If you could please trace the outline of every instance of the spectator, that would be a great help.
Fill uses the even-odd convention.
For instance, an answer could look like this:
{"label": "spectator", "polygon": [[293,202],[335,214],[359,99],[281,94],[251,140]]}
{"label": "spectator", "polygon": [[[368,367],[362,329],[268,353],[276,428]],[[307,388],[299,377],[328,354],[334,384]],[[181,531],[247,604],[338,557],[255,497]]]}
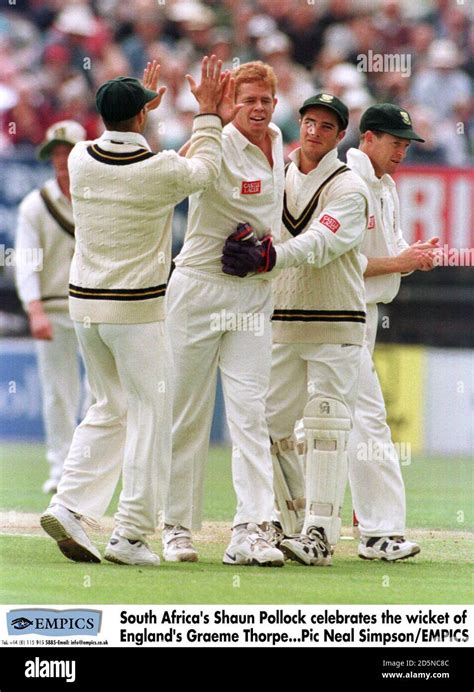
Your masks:
{"label": "spectator", "polygon": [[[457,47],[450,39],[438,39],[431,44],[428,55],[428,70],[415,74],[411,87],[411,96],[415,102],[428,107],[438,114],[439,119],[450,118],[453,114],[453,107],[456,102],[470,98],[472,89],[471,83],[467,74],[459,68],[461,60]],[[439,98],[439,88],[442,83],[443,90],[443,98]]]}

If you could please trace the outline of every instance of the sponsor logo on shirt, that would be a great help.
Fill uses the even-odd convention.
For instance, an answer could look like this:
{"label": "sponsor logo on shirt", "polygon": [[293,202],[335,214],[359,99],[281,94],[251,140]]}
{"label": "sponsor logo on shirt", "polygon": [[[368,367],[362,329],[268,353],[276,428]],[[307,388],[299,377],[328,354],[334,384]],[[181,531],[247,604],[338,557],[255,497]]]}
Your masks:
{"label": "sponsor logo on shirt", "polygon": [[334,233],[338,232],[337,231],[340,227],[340,222],[336,219],[328,214],[324,214],[319,220],[321,224],[325,225],[326,227]]}
{"label": "sponsor logo on shirt", "polygon": [[245,195],[250,194],[259,194],[261,191],[261,180],[257,180],[255,181],[243,181],[241,188],[241,194]]}
{"label": "sponsor logo on shirt", "polygon": [[367,225],[368,230],[373,230],[375,227],[375,216],[370,214],[368,222],[368,227]]}

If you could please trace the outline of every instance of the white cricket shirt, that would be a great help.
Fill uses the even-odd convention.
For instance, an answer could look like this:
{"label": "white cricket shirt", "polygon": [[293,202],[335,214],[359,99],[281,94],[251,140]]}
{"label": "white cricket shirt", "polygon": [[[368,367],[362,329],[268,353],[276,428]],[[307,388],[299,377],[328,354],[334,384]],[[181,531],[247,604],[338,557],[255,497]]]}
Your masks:
{"label": "white cricket shirt", "polygon": [[[231,122],[223,129],[223,154],[221,172],[217,180],[203,191],[192,195],[190,201],[187,229],[183,248],[175,260],[176,266],[192,268],[213,273],[222,273],[221,257],[225,240],[236,228],[239,223],[249,222],[259,238],[270,233],[278,241],[280,232],[284,184],[284,170],[282,138],[279,128],[270,123],[269,131],[272,142],[273,169],[260,148],[250,142]],[[249,275],[246,279],[269,279],[268,274]]]}
{"label": "white cricket shirt", "polygon": [[[15,243],[15,249],[18,260],[15,265],[15,277],[18,294],[25,308],[29,302],[42,299],[46,311],[68,311],[68,287],[69,271],[75,245],[74,236],[63,229],[48,210],[40,194],[40,190],[36,189],[29,193],[20,205]],[[71,202],[61,191],[56,179],[50,179],[44,185],[51,201],[64,218],[73,226],[73,215]]]}
{"label": "white cricket shirt", "polygon": [[[373,217],[365,234],[361,247],[361,252],[364,258],[364,272],[367,266],[367,259],[372,258],[398,256],[408,245],[403,236],[400,226],[400,219],[399,202],[395,183],[392,177],[386,174],[379,178],[375,175],[373,166],[368,156],[358,149],[352,148],[347,151],[347,162],[351,169],[363,179],[369,189],[371,213]],[[391,273],[389,274],[365,278],[366,298],[367,304],[378,303],[389,303],[394,299],[400,289],[401,273]]]}

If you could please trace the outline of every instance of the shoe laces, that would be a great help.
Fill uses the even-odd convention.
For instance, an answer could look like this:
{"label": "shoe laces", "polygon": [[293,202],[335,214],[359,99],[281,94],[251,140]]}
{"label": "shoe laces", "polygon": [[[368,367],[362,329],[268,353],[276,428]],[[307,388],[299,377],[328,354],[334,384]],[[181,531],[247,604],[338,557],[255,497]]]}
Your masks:
{"label": "shoe laces", "polygon": [[188,547],[181,544],[185,541],[191,542],[191,539],[189,530],[178,524],[168,529],[165,534],[165,539],[166,543],[175,542],[178,547]]}
{"label": "shoe laces", "polygon": [[177,548],[184,549],[193,548],[190,537],[182,535],[179,535],[172,538],[171,538],[170,542],[173,542]]}
{"label": "shoe laces", "polygon": [[315,541],[313,538],[306,534],[302,534],[295,537],[294,536],[294,540],[296,540],[303,545],[309,546],[313,547],[315,545]]}
{"label": "shoe laces", "polygon": [[261,547],[268,547],[270,546],[267,535],[261,527],[253,523],[248,523],[246,531],[246,537],[253,545]]}
{"label": "shoe laces", "polygon": [[310,526],[307,531],[307,535],[314,540],[318,540],[324,542],[322,543],[327,543],[327,539],[325,531],[323,528],[319,528],[314,526]]}
{"label": "shoe laces", "polygon": [[77,519],[91,528],[95,530],[99,531],[103,530],[101,524],[94,519],[90,517],[84,516],[86,515],[81,515],[75,512],[71,512]]}
{"label": "shoe laces", "polygon": [[331,547],[327,539],[325,531],[323,528],[313,527],[312,525],[307,531],[307,536],[310,544],[325,555],[327,554],[331,554]]}
{"label": "shoe laces", "polygon": [[268,542],[274,544],[278,544],[287,537],[280,526],[274,522],[271,522],[268,527],[266,534]]}

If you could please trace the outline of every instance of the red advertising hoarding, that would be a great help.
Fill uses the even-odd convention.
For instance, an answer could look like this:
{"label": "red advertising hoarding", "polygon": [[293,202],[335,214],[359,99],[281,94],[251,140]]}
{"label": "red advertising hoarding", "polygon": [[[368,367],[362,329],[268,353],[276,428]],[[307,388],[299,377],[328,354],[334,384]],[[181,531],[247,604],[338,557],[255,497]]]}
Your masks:
{"label": "red advertising hoarding", "polygon": [[451,248],[474,248],[474,169],[412,166],[401,169],[395,176],[400,202],[403,234],[408,243],[434,236],[439,236],[441,245],[447,245]]}

